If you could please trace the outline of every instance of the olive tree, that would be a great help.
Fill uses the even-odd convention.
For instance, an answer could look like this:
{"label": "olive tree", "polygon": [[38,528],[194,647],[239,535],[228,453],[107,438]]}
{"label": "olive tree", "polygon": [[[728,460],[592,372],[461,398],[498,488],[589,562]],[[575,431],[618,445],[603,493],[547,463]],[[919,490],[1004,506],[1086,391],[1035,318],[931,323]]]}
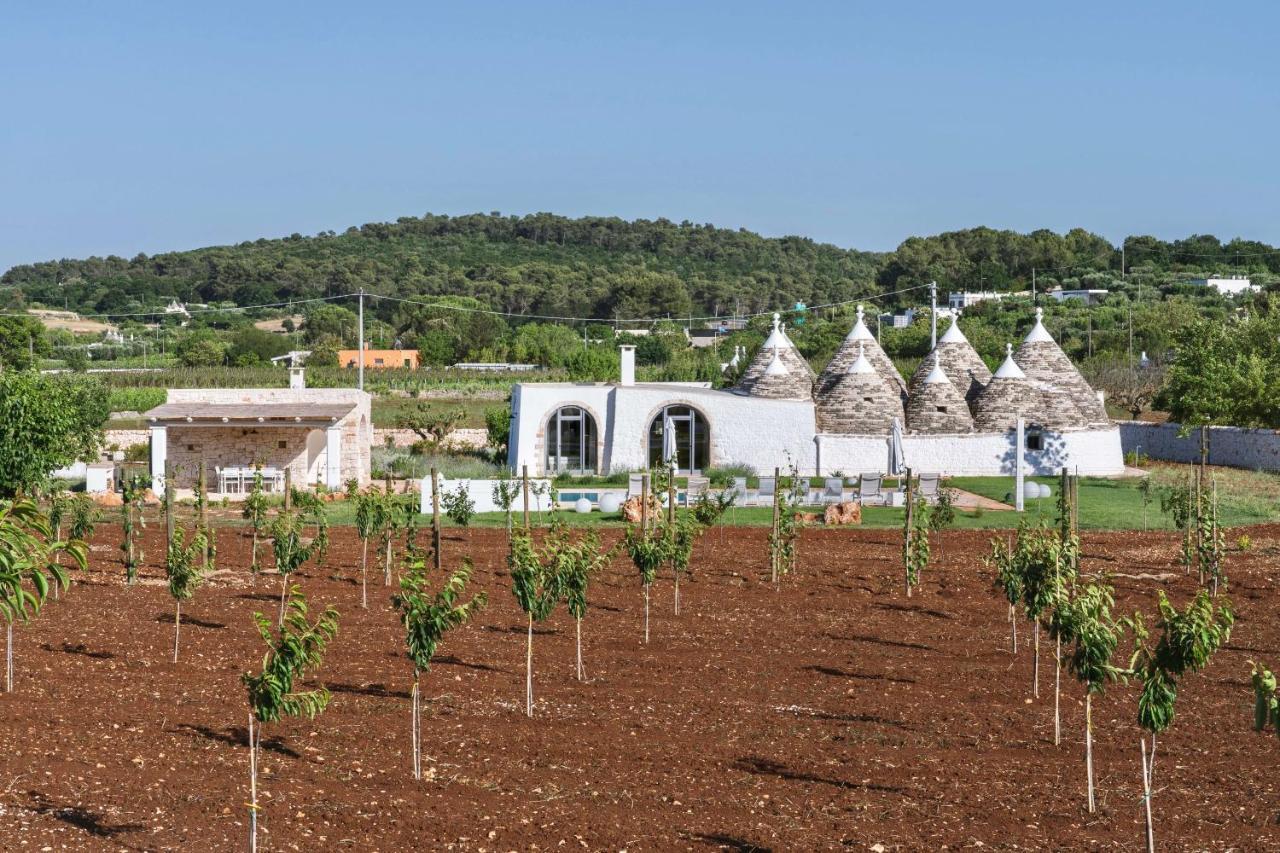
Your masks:
{"label": "olive tree", "polygon": [[399,580],[400,593],[392,597],[393,606],[398,610],[406,635],[407,654],[413,665],[413,684],[411,694],[411,734],[414,778],[422,779],[420,742],[421,728],[420,703],[420,673],[429,671],[435,652],[446,633],[467,623],[486,603],[487,597],[483,591],[463,601],[463,596],[473,568],[468,559],[433,594],[429,589],[425,559],[416,558]]}

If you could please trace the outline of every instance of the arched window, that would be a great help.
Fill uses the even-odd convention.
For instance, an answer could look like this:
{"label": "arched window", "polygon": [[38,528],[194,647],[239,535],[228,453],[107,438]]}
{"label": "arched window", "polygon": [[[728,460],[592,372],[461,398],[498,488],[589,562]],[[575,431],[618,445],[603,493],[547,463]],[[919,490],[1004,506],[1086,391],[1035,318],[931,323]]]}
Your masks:
{"label": "arched window", "polygon": [[[649,429],[649,462],[654,468],[669,462],[671,446],[673,442],[678,469],[685,472],[700,471],[709,466],[709,431],[705,417],[698,410],[686,405],[671,405],[663,408],[654,418]],[[668,424],[672,430],[672,438],[668,439],[667,434]]]}
{"label": "arched window", "polygon": [[546,432],[546,473],[592,474],[597,471],[597,430],[594,418],[584,409],[576,406],[567,406],[559,409],[549,419]]}

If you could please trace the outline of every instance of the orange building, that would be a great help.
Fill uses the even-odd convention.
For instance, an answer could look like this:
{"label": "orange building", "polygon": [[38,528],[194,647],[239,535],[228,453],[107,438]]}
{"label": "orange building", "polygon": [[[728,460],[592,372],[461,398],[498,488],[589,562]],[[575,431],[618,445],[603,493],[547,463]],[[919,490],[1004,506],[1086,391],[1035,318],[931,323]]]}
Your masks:
{"label": "orange building", "polygon": [[[369,368],[409,368],[416,369],[418,365],[418,351],[413,349],[365,349],[364,354],[364,367]],[[347,368],[357,368],[360,350],[351,349],[349,350],[339,350],[338,359],[340,365]]]}

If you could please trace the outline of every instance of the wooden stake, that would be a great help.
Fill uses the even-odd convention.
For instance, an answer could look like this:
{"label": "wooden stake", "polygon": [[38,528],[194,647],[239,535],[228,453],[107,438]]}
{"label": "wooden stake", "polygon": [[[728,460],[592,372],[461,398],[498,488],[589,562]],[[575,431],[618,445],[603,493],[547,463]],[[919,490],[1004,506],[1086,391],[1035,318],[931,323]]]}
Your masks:
{"label": "wooden stake", "polygon": [[530,530],[530,517],[529,508],[530,496],[528,470],[527,464],[522,466],[523,509],[523,520],[526,531]]}
{"label": "wooden stake", "polygon": [[[772,542],[776,543],[779,534],[780,512],[780,468],[775,466],[774,477],[774,488],[772,514]],[[779,566],[778,561],[778,551],[775,544],[771,549],[771,581],[776,585],[778,581]]]}
{"label": "wooden stake", "polygon": [[905,468],[906,483],[905,487],[904,544],[903,549],[905,574],[906,592],[907,597],[911,597],[912,591],[912,584],[910,562],[910,556],[913,533],[913,522],[914,508],[912,484],[912,472],[910,468]]}
{"label": "wooden stake", "polygon": [[1085,705],[1086,715],[1086,762],[1087,784],[1087,804],[1089,813],[1095,813],[1094,779],[1093,775],[1091,709],[1091,693],[1086,688],[1086,701]]}
{"label": "wooden stake", "polygon": [[166,527],[166,554],[170,548],[175,532],[175,518],[174,514],[175,492],[173,481],[173,471],[172,462],[166,459],[164,470],[164,507]]}
{"label": "wooden stake", "polygon": [[202,550],[203,560],[202,564],[205,569],[209,567],[210,549],[207,507],[208,501],[206,475],[206,463],[201,459],[198,468],[198,475],[199,503],[200,507],[199,518],[200,528],[204,535],[204,542]]}
{"label": "wooden stake", "polygon": [[286,467],[284,473],[284,501],[283,505],[286,512],[292,511],[292,471],[291,467]]}
{"label": "wooden stake", "polygon": [[440,518],[439,481],[437,468],[431,467],[432,493],[432,530],[435,568],[438,572],[442,570],[442,551]]}

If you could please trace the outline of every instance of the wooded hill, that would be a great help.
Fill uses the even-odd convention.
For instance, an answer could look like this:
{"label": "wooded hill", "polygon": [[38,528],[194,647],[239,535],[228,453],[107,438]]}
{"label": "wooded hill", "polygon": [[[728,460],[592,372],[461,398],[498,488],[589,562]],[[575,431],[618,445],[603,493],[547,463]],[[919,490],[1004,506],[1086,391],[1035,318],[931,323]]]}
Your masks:
{"label": "wooded hill", "polygon": [[[252,305],[366,290],[399,297],[469,296],[494,309],[520,313],[605,319],[747,313],[787,307],[799,300],[812,305],[873,296],[936,279],[944,290],[1026,288],[1035,268],[1042,286],[1105,286],[1120,273],[1121,249],[1082,228],[1061,235],[1042,229],[1026,235],[983,227],[908,239],[892,253],[861,252],[797,237],[766,238],[750,232],[696,224],[600,217],[568,218],[544,213],[520,217],[494,214],[453,217],[430,215],[327,232],[160,254],[55,261],[17,266],[0,276],[0,299],[7,310],[40,304],[94,314],[153,310],[168,301]],[[1267,281],[1280,273],[1280,252],[1263,242],[1196,236],[1168,243],[1149,236],[1125,239],[1125,270],[1160,287],[1199,272],[1250,273]],[[919,303],[918,293],[903,301]]]}

